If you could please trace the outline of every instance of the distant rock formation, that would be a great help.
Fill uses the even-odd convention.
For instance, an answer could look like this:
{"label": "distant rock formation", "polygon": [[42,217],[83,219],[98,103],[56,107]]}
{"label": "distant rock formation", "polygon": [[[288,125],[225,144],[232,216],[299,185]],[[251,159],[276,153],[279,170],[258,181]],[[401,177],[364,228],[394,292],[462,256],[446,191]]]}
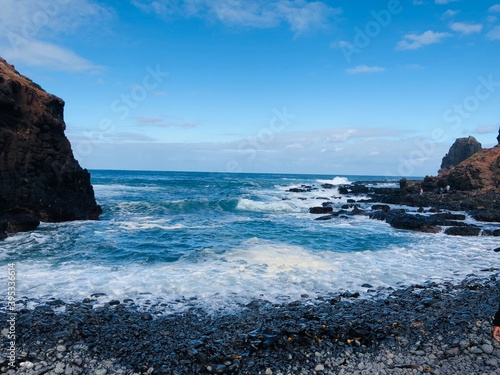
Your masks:
{"label": "distant rock formation", "polygon": [[54,222],[77,220],[97,220],[102,210],[96,203],[89,173],[86,169],[82,169],[74,157],[69,142],[64,133],[66,126],[63,119],[64,102],[59,98],[47,93],[31,80],[21,75],[4,60],[0,58],[0,236],[5,236],[5,232],[13,232],[35,229],[39,221]]}
{"label": "distant rock formation", "polygon": [[449,185],[454,189],[460,190],[493,189],[498,188],[500,177],[500,144],[490,149],[484,149],[476,153],[471,157],[461,163],[446,173],[440,176],[442,181],[441,185]]}
{"label": "distant rock formation", "polygon": [[448,153],[443,157],[441,167],[439,173],[443,173],[444,171],[448,170],[466,160],[479,151],[482,150],[482,145],[472,136],[465,138],[458,138],[450,148]]}
{"label": "distant rock formation", "polygon": [[497,137],[497,141],[500,146],[500,127],[499,129],[499,133]]}

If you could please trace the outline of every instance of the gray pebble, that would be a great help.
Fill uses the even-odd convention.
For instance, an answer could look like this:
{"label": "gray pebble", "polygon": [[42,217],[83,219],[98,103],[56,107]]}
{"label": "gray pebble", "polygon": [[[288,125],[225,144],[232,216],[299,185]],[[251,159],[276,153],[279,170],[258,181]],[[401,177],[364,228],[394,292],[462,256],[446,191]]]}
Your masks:
{"label": "gray pebble", "polygon": [[479,348],[486,354],[492,354],[494,349],[492,345],[488,344],[484,344]]}

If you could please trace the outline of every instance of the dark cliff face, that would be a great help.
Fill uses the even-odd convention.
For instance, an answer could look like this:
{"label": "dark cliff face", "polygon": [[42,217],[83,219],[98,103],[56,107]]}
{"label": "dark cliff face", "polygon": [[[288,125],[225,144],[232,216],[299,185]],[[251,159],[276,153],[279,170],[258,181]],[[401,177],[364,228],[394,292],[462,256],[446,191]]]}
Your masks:
{"label": "dark cliff face", "polygon": [[453,167],[459,164],[481,150],[482,146],[474,137],[470,136],[467,138],[458,138],[451,147],[448,153],[443,157],[441,167],[441,171],[448,170]]}
{"label": "dark cliff face", "polygon": [[[69,141],[64,135],[65,125],[63,117],[64,102],[59,98],[45,92],[29,79],[20,75],[13,67],[0,58],[0,230],[14,231],[23,230],[23,223],[35,219],[51,222],[92,219],[97,220],[102,210],[96,203],[88,171],[82,168],[74,158]],[[33,224],[24,229],[32,229]]]}

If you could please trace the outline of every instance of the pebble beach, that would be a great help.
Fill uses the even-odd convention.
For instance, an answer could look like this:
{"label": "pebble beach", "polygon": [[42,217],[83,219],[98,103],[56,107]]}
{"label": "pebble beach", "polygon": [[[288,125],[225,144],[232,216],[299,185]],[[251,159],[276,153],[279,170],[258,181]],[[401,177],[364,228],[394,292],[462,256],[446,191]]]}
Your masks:
{"label": "pebble beach", "polygon": [[[498,305],[499,271],[491,268],[480,275],[471,275],[459,283],[428,283],[395,290],[369,290],[374,298],[359,298],[357,293],[333,294],[311,300],[306,294],[299,300],[286,304],[274,304],[264,300],[256,300],[230,313],[223,310],[209,313],[195,306],[195,301],[186,301],[187,308],[184,312],[164,315],[160,305],[138,306],[131,299],[99,303],[100,295],[95,295],[78,303],[53,300],[30,309],[28,299],[18,301],[19,308],[16,318],[16,355],[15,368],[9,368],[7,357],[0,357],[0,372],[10,374],[99,374],[248,374],[253,375],[364,374],[499,374],[500,346],[491,336],[491,321]],[[7,332],[5,328],[2,333],[5,342]],[[2,322],[8,318],[2,313]]]}

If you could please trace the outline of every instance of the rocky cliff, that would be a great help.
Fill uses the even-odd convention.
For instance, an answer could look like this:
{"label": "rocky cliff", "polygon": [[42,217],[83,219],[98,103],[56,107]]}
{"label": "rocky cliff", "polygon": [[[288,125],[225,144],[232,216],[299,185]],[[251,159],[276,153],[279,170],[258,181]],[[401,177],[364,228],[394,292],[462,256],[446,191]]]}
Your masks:
{"label": "rocky cliff", "polygon": [[458,138],[453,144],[450,148],[449,152],[443,157],[440,172],[441,173],[459,164],[463,161],[467,159],[482,149],[482,145],[472,136],[465,138]]}
{"label": "rocky cliff", "polygon": [[96,203],[88,171],[81,168],[73,155],[70,143],[63,133],[66,126],[63,117],[64,102],[59,98],[47,93],[29,79],[21,75],[4,60],[0,58],[0,231],[14,232],[34,229],[42,221],[53,222],[77,220],[97,220],[102,210]]}

